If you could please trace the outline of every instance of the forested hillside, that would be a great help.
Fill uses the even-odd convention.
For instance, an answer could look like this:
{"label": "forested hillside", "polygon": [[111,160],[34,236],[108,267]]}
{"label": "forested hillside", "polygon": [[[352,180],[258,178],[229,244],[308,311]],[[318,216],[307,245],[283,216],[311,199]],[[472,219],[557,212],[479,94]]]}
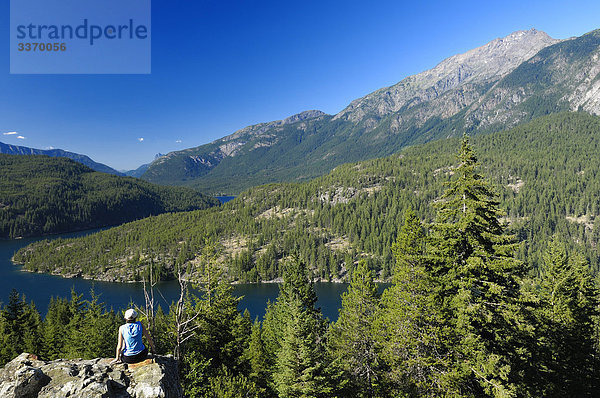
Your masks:
{"label": "forested hillside", "polygon": [[125,175],[104,164],[93,161],[92,159],[85,155],[66,151],[61,149],[48,149],[44,150],[21,146],[7,144],[0,142],[0,154],[17,155],[29,156],[32,155],[43,155],[53,157],[69,158],[94,170],[100,172],[121,176]]}
{"label": "forested hillside", "polygon": [[203,209],[218,204],[217,200],[186,188],[162,187],[133,178],[121,177],[98,172],[69,159],[36,155],[24,156],[0,154],[0,238],[10,238],[66,232],[114,225],[161,213]]}
{"label": "forested hillside", "polygon": [[[309,268],[294,252],[281,266],[282,280],[276,301],[268,303],[264,318],[252,323],[248,312],[237,311],[238,302],[217,261],[221,248],[208,238],[196,263],[176,263],[181,295],[168,312],[154,306],[152,284],[145,283],[146,305],[139,312],[160,353],[172,352],[178,363],[185,397],[263,397],[282,398],[315,397],[381,398],[410,397],[527,397],[593,397],[598,389],[598,287],[585,259],[577,251],[568,250],[557,235],[546,244],[538,275],[528,275],[529,265],[515,258],[516,237],[507,234],[501,220],[500,203],[488,180],[483,175],[476,155],[466,136],[460,144],[458,163],[440,198],[429,206],[435,216],[427,225],[411,210],[406,211],[392,246],[394,262],[392,283],[380,294],[365,260],[360,260],[351,273],[349,289],[343,294],[338,320],[332,323],[321,315]],[[118,315],[107,311],[92,292],[92,301],[84,301],[74,292],[70,300],[52,299],[44,321],[35,307],[13,291],[7,305],[0,307],[0,366],[22,351],[36,352],[45,358],[111,356],[114,348]],[[201,297],[194,296],[184,275],[186,271],[198,276]]]}
{"label": "forested hillside", "polygon": [[[412,208],[424,222],[432,222],[433,212],[431,206],[441,195],[444,183],[450,179],[458,163],[455,154],[459,145],[459,139],[449,139],[409,148],[397,155],[338,167],[328,175],[303,184],[274,184],[253,188],[221,207],[200,211],[161,215],[127,224],[83,238],[65,241],[40,242],[20,250],[14,259],[30,270],[66,274],[81,274],[88,277],[113,280],[134,280],[152,263],[165,279],[172,276],[175,265],[197,262],[206,236],[215,238],[223,247],[222,261],[232,279],[243,281],[269,280],[281,276],[280,262],[295,251],[313,269],[316,277],[327,279],[346,277],[358,259],[365,259],[370,268],[378,271],[380,278],[389,278],[393,264],[391,247],[407,209]],[[599,265],[595,248],[600,236],[599,215],[600,179],[600,159],[597,155],[600,138],[600,118],[583,113],[562,113],[544,117],[512,130],[474,138],[473,142],[483,167],[483,174],[489,177],[500,198],[500,209],[507,213],[502,219],[518,240],[517,257],[533,266],[533,273],[542,260],[542,253],[550,237],[555,234],[571,248],[575,247],[587,257],[595,271]]]}

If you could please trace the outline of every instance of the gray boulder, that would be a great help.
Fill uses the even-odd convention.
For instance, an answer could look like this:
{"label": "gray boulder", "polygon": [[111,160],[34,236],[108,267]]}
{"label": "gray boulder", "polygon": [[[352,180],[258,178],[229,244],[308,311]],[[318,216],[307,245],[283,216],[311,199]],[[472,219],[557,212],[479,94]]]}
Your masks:
{"label": "gray boulder", "polygon": [[33,354],[23,353],[0,369],[0,397],[13,398],[43,398],[66,397],[91,398],[179,398],[183,396],[179,381],[176,361],[171,356],[156,356],[153,360],[137,366],[129,366],[122,364],[110,364],[111,358],[100,358],[89,360],[69,360],[41,361]]}

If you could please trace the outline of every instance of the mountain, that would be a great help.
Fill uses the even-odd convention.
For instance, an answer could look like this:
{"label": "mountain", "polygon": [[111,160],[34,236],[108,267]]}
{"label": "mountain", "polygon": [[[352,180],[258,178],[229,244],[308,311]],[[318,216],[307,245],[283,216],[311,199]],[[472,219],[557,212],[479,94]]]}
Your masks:
{"label": "mountain", "polygon": [[339,164],[393,154],[407,146],[460,135],[465,131],[471,134],[488,133],[512,127],[542,115],[568,110],[582,110],[592,114],[600,114],[600,69],[598,62],[600,43],[600,31],[594,31],[582,36],[566,40],[553,39],[543,32],[533,29],[514,33],[462,54],[450,57],[429,70],[407,78],[392,86],[383,88],[354,101],[335,116],[314,111],[283,120],[248,127],[212,143],[181,151],[172,152],[150,166],[141,178],[158,183],[190,186],[205,192],[231,194],[264,183],[283,181],[303,181],[326,173]]}
{"label": "mountain", "polygon": [[114,225],[162,213],[202,209],[219,204],[218,200],[184,187],[167,187],[159,186],[137,179],[97,172],[70,159],[60,157],[56,158],[40,155],[23,156],[0,154],[0,239],[68,232]]}
{"label": "mountain", "polygon": [[[224,184],[223,189],[211,189],[211,193],[230,193],[227,189],[229,182],[225,179],[233,172],[237,181],[246,188],[255,185],[256,174],[269,175],[274,165],[279,168],[277,161],[273,156],[277,157],[283,154],[291,148],[299,149],[299,142],[295,141],[291,142],[286,133],[289,126],[294,126],[292,130],[303,129],[308,123],[332,118],[319,110],[311,110],[294,115],[282,120],[258,124],[244,128],[228,136],[205,145],[180,151],[172,152],[154,161],[142,176],[143,179],[160,184],[195,186],[195,182],[200,178],[208,175],[219,184]],[[224,171],[228,164],[236,170]],[[241,158],[247,163],[242,165]],[[251,181],[243,181],[246,177]],[[263,181],[259,176],[258,180]]]}
{"label": "mountain", "polygon": [[[80,274],[94,279],[128,281],[136,279],[150,263],[166,278],[173,276],[173,265],[177,262],[197,267],[207,235],[219,243],[223,251],[220,259],[232,279],[247,282],[272,280],[282,275],[281,263],[291,254],[297,254],[309,265],[318,279],[344,279],[359,259],[365,259],[371,269],[379,271],[380,279],[389,277],[393,263],[391,247],[403,222],[405,210],[412,208],[424,222],[431,222],[434,216],[432,204],[440,197],[457,164],[456,154],[460,146],[459,137],[409,147],[392,156],[338,166],[328,174],[308,182],[271,184],[252,188],[224,205],[200,211],[162,215],[137,221],[81,238],[33,244],[17,252],[14,259],[30,270],[66,275]],[[471,140],[482,166],[482,173],[490,179],[506,214],[503,220],[517,240],[516,250],[518,258],[528,263],[533,270],[543,262],[542,255],[553,234],[566,243],[571,253],[574,249],[586,255],[594,272],[600,270],[600,257],[596,248],[600,242],[600,156],[600,118],[583,112],[562,112],[538,118],[511,130],[476,136]],[[131,253],[140,253],[133,260]]]}
{"label": "mountain", "polygon": [[[140,166],[136,169],[132,170],[126,170],[122,171],[123,174],[127,176],[139,178],[142,176],[149,167],[151,163],[147,163]],[[154,160],[166,155],[159,153],[155,155]]]}
{"label": "mountain", "polygon": [[44,155],[52,157],[62,157],[71,159],[88,167],[96,171],[120,176],[124,176],[124,174],[108,166],[101,163],[97,163],[87,156],[71,152],[65,151],[61,149],[53,149],[45,150],[37,149],[21,146],[11,145],[0,142],[0,154],[21,155]]}

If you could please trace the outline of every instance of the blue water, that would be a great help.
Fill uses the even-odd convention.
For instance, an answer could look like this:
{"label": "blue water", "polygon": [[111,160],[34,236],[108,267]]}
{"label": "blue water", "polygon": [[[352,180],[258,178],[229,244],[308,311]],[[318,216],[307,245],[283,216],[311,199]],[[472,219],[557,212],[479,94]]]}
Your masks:
{"label": "blue water", "polygon": [[235,196],[219,196],[215,197],[221,202],[221,204],[227,203],[227,202],[232,200],[235,199]]}
{"label": "blue water", "polygon": [[[13,264],[10,259],[18,249],[41,238],[30,238],[16,240],[0,241],[0,301],[6,303],[12,288],[25,295],[28,301],[33,300],[41,314],[45,313],[51,296],[69,298],[73,289],[79,294],[83,294],[84,299],[91,299],[90,292],[92,288],[108,308],[112,307],[116,310],[126,308],[130,302],[140,305],[144,304],[143,288],[141,283],[122,283],[102,282],[79,279],[68,279],[50,275],[33,273],[22,271],[20,267]],[[274,301],[278,294],[278,284],[242,284],[234,286],[234,294],[243,298],[239,306],[240,310],[248,309],[253,319],[257,317],[262,318],[268,301]],[[347,288],[347,284],[341,284],[321,282],[314,285],[318,298],[317,305],[321,307],[323,314],[331,320],[336,320],[338,316],[338,309],[341,304],[341,295]],[[179,286],[176,280],[157,284],[155,296],[158,303],[166,310],[169,305],[179,297]],[[82,236],[96,231],[83,232],[59,235],[49,238]]]}

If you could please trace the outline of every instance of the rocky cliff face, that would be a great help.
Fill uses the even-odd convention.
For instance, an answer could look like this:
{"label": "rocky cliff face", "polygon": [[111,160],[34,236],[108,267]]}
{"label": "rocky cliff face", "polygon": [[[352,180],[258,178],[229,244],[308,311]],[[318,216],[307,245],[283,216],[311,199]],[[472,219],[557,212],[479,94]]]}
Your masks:
{"label": "rocky cliff face", "polygon": [[154,362],[135,367],[130,365],[128,369],[125,364],[110,365],[110,359],[41,361],[29,353],[23,353],[6,365],[0,371],[0,397],[7,398],[47,398],[66,397],[89,398],[178,398],[183,396],[179,382],[176,362],[173,358],[158,356]]}
{"label": "rocky cliff face", "polygon": [[405,111],[422,103],[432,101],[453,90],[461,89],[451,97],[457,105],[451,108],[434,106],[428,116],[436,114],[446,117],[452,116],[465,106],[469,105],[480,96],[474,94],[479,86],[484,86],[497,81],[544,48],[560,41],[550,37],[544,32],[532,30],[515,32],[503,38],[498,38],[482,46],[446,59],[432,69],[407,78],[393,86],[381,89],[354,101],[346,108],[336,115],[334,119],[343,119],[358,123],[369,117],[378,118],[401,110]]}
{"label": "rocky cliff face", "polygon": [[510,128],[539,116],[567,110],[574,111],[581,110],[600,116],[600,30],[566,40],[553,39],[543,32],[533,29],[516,32],[464,53],[447,58],[430,70],[408,77],[395,85],[378,90],[354,101],[335,116],[312,111],[279,121],[251,126],[210,144],[170,154],[153,165],[142,177],[157,183],[189,185],[202,191],[225,194],[235,194],[251,186],[272,182],[305,180],[326,173],[339,164],[390,155],[407,146],[463,134],[488,133]]}

